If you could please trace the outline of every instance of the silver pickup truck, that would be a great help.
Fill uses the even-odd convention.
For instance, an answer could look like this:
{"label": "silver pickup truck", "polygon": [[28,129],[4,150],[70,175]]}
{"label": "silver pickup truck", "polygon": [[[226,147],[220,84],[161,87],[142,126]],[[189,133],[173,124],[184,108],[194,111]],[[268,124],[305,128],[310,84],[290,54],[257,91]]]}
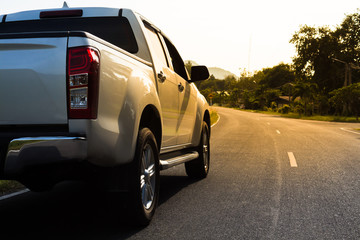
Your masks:
{"label": "silver pickup truck", "polygon": [[192,66],[190,77],[178,52],[168,37],[144,17],[128,9],[98,8],[62,8],[56,9],[27,11],[0,16],[0,178],[20,181],[31,190],[38,191],[48,190],[57,183],[66,180],[85,180],[112,191],[120,192],[127,191],[129,198],[129,207],[138,223],[148,224],[154,214],[159,194],[159,171],[183,163],[189,176],[196,178],[205,178],[209,170],[210,150],[210,116],[207,102],[197,89],[193,82],[208,79],[209,73],[205,66]]}

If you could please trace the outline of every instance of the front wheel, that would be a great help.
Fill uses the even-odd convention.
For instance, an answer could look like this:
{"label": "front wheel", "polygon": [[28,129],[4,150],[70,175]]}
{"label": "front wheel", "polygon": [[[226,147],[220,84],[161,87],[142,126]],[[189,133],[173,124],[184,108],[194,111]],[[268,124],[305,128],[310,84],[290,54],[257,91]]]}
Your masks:
{"label": "front wheel", "polygon": [[199,152],[199,156],[197,159],[185,163],[186,172],[189,177],[196,178],[206,178],[209,171],[210,163],[210,139],[209,128],[206,122],[204,120],[202,127],[201,138],[200,143],[197,148],[198,154]]}
{"label": "front wheel", "polygon": [[132,213],[136,223],[142,225],[148,225],[154,215],[158,200],[159,194],[159,157],[157,145],[155,138],[151,130],[147,128],[144,128],[139,131],[135,156],[131,169],[130,196],[130,205],[132,208]]}

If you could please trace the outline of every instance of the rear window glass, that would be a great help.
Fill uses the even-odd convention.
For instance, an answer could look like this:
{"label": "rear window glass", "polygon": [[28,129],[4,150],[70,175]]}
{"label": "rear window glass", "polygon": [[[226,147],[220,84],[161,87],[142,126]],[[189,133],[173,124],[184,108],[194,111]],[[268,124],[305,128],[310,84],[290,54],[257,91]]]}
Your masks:
{"label": "rear window glass", "polygon": [[73,31],[84,31],[92,34],[121,48],[131,53],[138,53],[138,46],[133,32],[127,19],[123,17],[99,17],[85,18],[81,17],[79,18],[67,18],[45,19],[28,21],[10,22],[0,23],[0,33],[11,33],[34,32]]}

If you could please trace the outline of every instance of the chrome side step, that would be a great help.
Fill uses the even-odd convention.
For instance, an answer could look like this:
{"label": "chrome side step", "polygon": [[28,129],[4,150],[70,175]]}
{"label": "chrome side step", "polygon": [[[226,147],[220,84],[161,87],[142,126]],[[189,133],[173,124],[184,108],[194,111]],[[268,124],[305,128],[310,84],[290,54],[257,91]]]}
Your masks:
{"label": "chrome side step", "polygon": [[199,156],[198,152],[194,151],[193,152],[187,153],[183,155],[174,157],[172,158],[161,160],[160,158],[160,169],[163,170],[167,169],[180,164],[193,160],[199,157]]}

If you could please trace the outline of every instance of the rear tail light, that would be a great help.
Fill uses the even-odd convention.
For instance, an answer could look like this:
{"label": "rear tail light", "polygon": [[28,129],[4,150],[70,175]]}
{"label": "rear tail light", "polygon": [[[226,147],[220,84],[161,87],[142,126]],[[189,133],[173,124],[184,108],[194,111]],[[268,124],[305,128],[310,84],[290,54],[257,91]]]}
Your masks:
{"label": "rear tail light", "polygon": [[74,119],[96,119],[97,117],[99,82],[99,70],[100,60],[99,53],[96,49],[88,47],[80,47],[76,48],[70,48],[68,54],[68,94],[69,98],[68,109],[69,118]]}

